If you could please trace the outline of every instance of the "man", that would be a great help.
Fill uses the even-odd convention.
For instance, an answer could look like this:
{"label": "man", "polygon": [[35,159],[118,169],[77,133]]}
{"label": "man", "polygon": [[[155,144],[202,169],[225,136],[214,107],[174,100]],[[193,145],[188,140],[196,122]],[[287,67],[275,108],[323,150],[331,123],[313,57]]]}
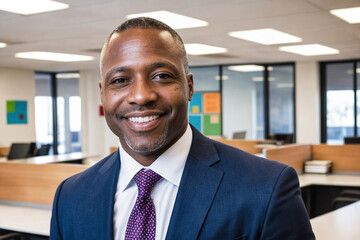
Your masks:
{"label": "man", "polygon": [[[102,239],[187,239],[314,239],[309,220],[301,196],[296,172],[288,166],[251,155],[245,152],[206,138],[188,123],[188,104],[193,94],[193,77],[188,71],[186,52],[181,39],[176,32],[163,23],[147,18],[130,19],[112,32],[103,49],[101,57],[101,66],[102,80],[99,84],[102,103],[104,107],[106,120],[111,130],[119,137],[120,149],[86,171],[67,179],[59,186],[54,200],[50,239]],[[151,178],[142,174],[139,181],[138,173],[155,174],[157,180],[149,180],[152,184],[148,191],[143,189],[143,180]],[[140,206],[146,206],[146,210]]]}

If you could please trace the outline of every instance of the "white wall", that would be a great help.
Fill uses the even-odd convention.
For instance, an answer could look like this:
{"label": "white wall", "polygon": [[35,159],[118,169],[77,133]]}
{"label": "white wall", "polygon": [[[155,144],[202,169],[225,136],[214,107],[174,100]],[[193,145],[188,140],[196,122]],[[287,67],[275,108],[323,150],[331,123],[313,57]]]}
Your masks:
{"label": "white wall", "polygon": [[313,61],[307,62],[296,62],[296,143],[311,143],[313,144],[320,143],[320,83],[319,68],[318,63]]}
{"label": "white wall", "polygon": [[[35,141],[35,114],[34,107],[35,85],[34,71],[29,70],[25,70],[4,68],[0,68],[0,146],[10,146],[14,142],[26,142]],[[27,110],[28,124],[7,124],[6,109],[6,100],[23,100],[27,101]]]}
{"label": "white wall", "polygon": [[111,132],[107,125],[104,117],[99,115],[99,107],[101,104],[99,87],[98,85],[100,78],[101,80],[99,70],[88,70],[84,71],[80,71],[80,93],[82,100],[82,151],[93,154],[97,154],[103,156],[108,154],[111,146],[118,146],[118,140],[116,136]]}

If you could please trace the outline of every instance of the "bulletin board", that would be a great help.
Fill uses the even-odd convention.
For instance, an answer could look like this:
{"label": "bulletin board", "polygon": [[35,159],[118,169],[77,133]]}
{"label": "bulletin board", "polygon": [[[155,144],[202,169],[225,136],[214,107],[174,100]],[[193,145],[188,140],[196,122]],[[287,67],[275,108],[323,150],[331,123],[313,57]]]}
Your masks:
{"label": "bulletin board", "polygon": [[221,105],[221,96],[220,92],[204,92],[200,93],[195,93],[192,100],[189,105],[189,121],[194,127],[200,131],[205,135],[212,136],[221,136],[222,132]]}
{"label": "bulletin board", "polygon": [[27,124],[27,101],[9,100],[7,101],[6,102],[7,120],[7,124]]}

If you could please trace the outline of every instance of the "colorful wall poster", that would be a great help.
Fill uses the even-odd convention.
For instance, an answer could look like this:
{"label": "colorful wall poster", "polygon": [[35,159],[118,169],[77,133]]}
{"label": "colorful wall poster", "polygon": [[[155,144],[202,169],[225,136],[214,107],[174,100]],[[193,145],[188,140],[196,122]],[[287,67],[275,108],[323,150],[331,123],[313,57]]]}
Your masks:
{"label": "colorful wall poster", "polygon": [[204,108],[204,113],[220,113],[221,111],[221,100],[220,93],[205,93],[203,94]]}
{"label": "colorful wall poster", "polygon": [[203,131],[204,135],[211,136],[221,136],[221,116],[218,114],[205,114],[203,117]]}
{"label": "colorful wall poster", "polygon": [[202,93],[194,93],[193,96],[192,100],[190,101],[190,105],[189,109],[190,113],[199,114],[197,113],[202,113]]}
{"label": "colorful wall poster", "polygon": [[202,130],[202,123],[201,116],[199,115],[190,115],[189,118],[189,123],[193,125],[197,130],[201,132]]}
{"label": "colorful wall poster", "polygon": [[27,101],[20,101],[10,100],[6,102],[7,116],[7,124],[27,124]]}

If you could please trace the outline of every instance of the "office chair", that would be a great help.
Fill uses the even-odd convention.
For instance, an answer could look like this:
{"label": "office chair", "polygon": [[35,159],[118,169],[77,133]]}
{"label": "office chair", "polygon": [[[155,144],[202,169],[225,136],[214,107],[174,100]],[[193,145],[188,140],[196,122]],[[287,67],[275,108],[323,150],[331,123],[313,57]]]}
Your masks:
{"label": "office chair", "polygon": [[0,240],[21,240],[21,234],[19,233],[6,231],[4,230],[0,230]]}
{"label": "office chair", "polygon": [[9,160],[15,159],[24,158],[28,157],[34,150],[34,146],[32,144],[28,143],[13,143],[10,148],[7,158]]}
{"label": "office chair", "polygon": [[275,140],[279,142],[282,142],[284,144],[292,143],[294,142],[293,139],[293,133],[277,133],[273,134],[274,141]]}
{"label": "office chair", "polygon": [[360,137],[356,136],[352,136],[350,137],[344,137],[344,143],[347,144],[360,144]]}
{"label": "office chair", "polygon": [[51,147],[51,144],[43,144],[38,150],[37,149],[36,156],[44,156],[49,154],[49,151]]}
{"label": "office chair", "polygon": [[335,198],[332,202],[332,210],[336,210],[337,209],[345,206],[360,200],[360,191],[358,190],[343,190],[340,194],[340,196]]}
{"label": "office chair", "polygon": [[246,131],[238,131],[240,132],[235,132],[233,133],[233,137],[231,138],[236,139],[245,139],[246,135]]}

